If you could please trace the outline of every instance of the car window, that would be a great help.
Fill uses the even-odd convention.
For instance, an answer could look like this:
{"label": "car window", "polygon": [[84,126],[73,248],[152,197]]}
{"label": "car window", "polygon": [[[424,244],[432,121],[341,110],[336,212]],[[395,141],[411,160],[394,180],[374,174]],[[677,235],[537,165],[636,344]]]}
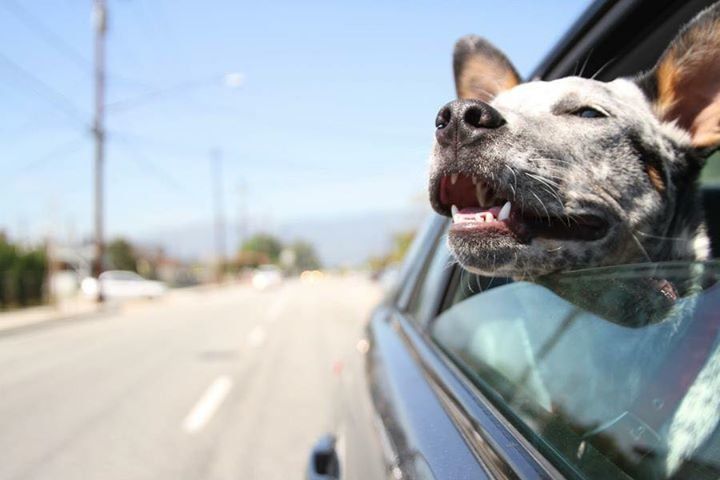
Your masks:
{"label": "car window", "polygon": [[461,268],[456,268],[449,290],[449,294],[444,303],[443,310],[472,296],[502,285],[505,285],[512,282],[510,278],[481,276],[469,272]]}
{"label": "car window", "polygon": [[427,218],[416,234],[406,254],[399,272],[397,275],[398,280],[397,285],[402,285],[401,291],[389,291],[389,298],[397,298],[396,302],[399,308],[406,309],[413,296],[419,278],[423,277],[426,265],[423,261],[430,253],[437,243],[437,239],[443,224],[445,220],[436,215],[432,215]]}
{"label": "car window", "polygon": [[720,285],[715,284],[720,270],[719,262],[677,264],[652,264],[599,268],[550,276],[535,283],[517,282],[499,286],[476,296],[461,297],[432,323],[431,337],[497,407],[532,441],[558,463],[560,468],[590,477],[645,478],[716,478],[720,472],[720,395],[720,350],[717,337],[720,330]]}
{"label": "car window", "polygon": [[707,158],[705,166],[702,171],[700,180],[702,184],[711,185],[720,185],[720,151],[717,151],[711,155]]}
{"label": "car window", "polygon": [[447,248],[447,233],[443,233],[438,242],[431,258],[420,278],[409,303],[407,311],[410,317],[416,321],[424,324],[436,315],[439,305],[443,298],[448,279],[452,273],[454,262]]}
{"label": "car window", "polygon": [[108,279],[112,280],[127,281],[135,281],[144,280],[140,276],[132,272],[116,272],[112,275],[108,275]]}

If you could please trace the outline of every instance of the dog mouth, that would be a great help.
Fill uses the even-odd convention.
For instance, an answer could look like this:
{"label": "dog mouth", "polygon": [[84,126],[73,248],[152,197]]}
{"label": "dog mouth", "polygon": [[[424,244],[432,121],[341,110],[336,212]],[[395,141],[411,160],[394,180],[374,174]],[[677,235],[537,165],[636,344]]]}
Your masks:
{"label": "dog mouth", "polygon": [[[518,196],[514,192],[510,193],[499,185],[479,176],[470,176],[459,173],[451,173],[440,178],[433,191],[432,200],[434,209],[440,214],[451,217],[453,221],[450,232],[456,234],[509,237],[520,243],[529,243],[535,238],[577,241],[592,241],[602,239],[609,229],[608,221],[598,215],[582,213],[553,212],[537,197],[536,203],[520,202],[515,200]],[[534,196],[530,194],[521,197]]]}

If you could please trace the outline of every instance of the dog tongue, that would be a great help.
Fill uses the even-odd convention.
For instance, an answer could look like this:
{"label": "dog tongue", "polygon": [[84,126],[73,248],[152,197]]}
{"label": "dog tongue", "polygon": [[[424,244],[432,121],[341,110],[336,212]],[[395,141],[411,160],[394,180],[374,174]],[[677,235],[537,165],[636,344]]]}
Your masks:
{"label": "dog tongue", "polygon": [[459,210],[453,217],[455,222],[473,222],[478,220],[477,214],[490,213],[491,217],[486,217],[486,221],[495,220],[498,218],[501,208],[501,207],[482,208],[478,207],[467,207]]}
{"label": "dog tongue", "polygon": [[495,206],[490,208],[472,207],[468,207],[459,209],[458,213],[462,215],[474,215],[478,213],[489,212],[493,214],[493,216],[497,218],[502,207],[498,206]]}

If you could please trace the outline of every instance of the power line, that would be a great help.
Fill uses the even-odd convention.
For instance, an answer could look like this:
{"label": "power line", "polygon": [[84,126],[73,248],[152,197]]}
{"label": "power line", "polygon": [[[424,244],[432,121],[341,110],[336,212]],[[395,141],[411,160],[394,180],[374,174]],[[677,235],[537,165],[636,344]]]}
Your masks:
{"label": "power line", "polygon": [[0,2],[0,6],[14,16],[27,27],[35,31],[41,39],[61,53],[69,60],[81,68],[86,69],[90,67],[89,61],[67,43],[58,35],[50,30],[18,3],[13,0],[5,0],[4,2]]}
{"label": "power line", "polygon": [[108,111],[115,112],[131,109],[144,104],[148,102],[168,95],[168,94],[201,88],[213,87],[213,82],[220,83],[221,76],[218,75],[204,79],[188,81],[165,88],[159,89],[141,94],[135,97],[115,101],[107,104]]}
{"label": "power line", "polygon": [[31,87],[38,95],[43,96],[58,109],[62,111],[68,116],[81,123],[84,127],[88,127],[87,119],[87,115],[75,106],[72,100],[46,83],[2,53],[0,53],[0,63],[5,65],[30,82],[35,88]]}
{"label": "power line", "polygon": [[41,156],[34,159],[22,166],[12,174],[9,178],[13,178],[21,175],[29,171],[37,168],[43,165],[43,164],[60,156],[73,153],[83,147],[85,142],[84,137],[77,137],[69,141],[61,144]]}
{"label": "power line", "polygon": [[136,145],[143,144],[150,149],[155,150],[160,150],[164,152],[172,151],[175,157],[182,157],[195,159],[200,155],[205,155],[208,149],[204,146],[193,145],[174,141],[164,141],[154,137],[150,137],[135,133],[121,130],[113,129],[110,133],[115,139],[121,139],[126,142],[132,142]]}
{"label": "power line", "polygon": [[130,155],[129,158],[144,169],[144,172],[152,174],[162,183],[176,193],[184,195],[188,193],[187,189],[179,184],[172,176],[157,165],[143,152],[127,138],[115,134],[111,134],[108,140],[118,142],[122,144],[128,149],[132,150],[135,155]]}
{"label": "power line", "polygon": [[[59,35],[50,29],[15,0],[4,0],[4,2],[0,2],[0,6],[21,22],[28,28],[36,33],[40,39],[63,55],[68,60],[80,68],[86,71],[92,71],[93,67],[89,60],[77,50],[69,44]],[[147,88],[152,87],[146,83],[120,75],[112,74],[107,75],[114,80],[124,83],[133,84]]]}

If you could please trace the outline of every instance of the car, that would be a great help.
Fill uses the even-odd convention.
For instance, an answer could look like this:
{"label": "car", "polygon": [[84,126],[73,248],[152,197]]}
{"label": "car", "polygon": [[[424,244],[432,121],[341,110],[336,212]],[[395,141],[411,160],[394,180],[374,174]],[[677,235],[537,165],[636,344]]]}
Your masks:
{"label": "car", "polygon": [[281,269],[275,265],[261,265],[252,273],[251,283],[253,287],[259,290],[263,290],[280,285],[282,282],[283,277]]}
{"label": "car", "polygon": [[108,300],[113,300],[139,298],[157,298],[163,296],[167,291],[167,287],[165,283],[158,281],[147,280],[135,272],[118,270],[112,270],[101,273],[98,279],[89,277],[84,279],[81,284],[81,290],[85,296],[95,299],[101,293],[104,298]]}
{"label": "car", "polygon": [[[719,478],[720,472],[720,351],[718,344],[720,300],[720,261],[690,263],[650,263],[588,269],[558,274],[555,280],[574,285],[582,304],[574,304],[533,283],[473,275],[453,264],[445,242],[448,219],[433,215],[420,229],[399,274],[399,281],[371,316],[356,353],[347,364],[339,395],[339,419],[311,450],[305,474],[308,479],[620,478]],[[605,0],[593,2],[529,77],[549,80],[578,73],[604,80],[636,74],[651,67],[680,28],[711,1]],[[677,285],[700,285],[694,294],[678,302],[663,318],[630,326],[618,319],[643,315],[643,308],[668,293],[661,289],[645,289],[629,309],[616,309],[623,295],[642,285],[654,285],[658,279]],[[703,178],[703,197],[714,258],[720,254],[719,154],[710,157]]]}

